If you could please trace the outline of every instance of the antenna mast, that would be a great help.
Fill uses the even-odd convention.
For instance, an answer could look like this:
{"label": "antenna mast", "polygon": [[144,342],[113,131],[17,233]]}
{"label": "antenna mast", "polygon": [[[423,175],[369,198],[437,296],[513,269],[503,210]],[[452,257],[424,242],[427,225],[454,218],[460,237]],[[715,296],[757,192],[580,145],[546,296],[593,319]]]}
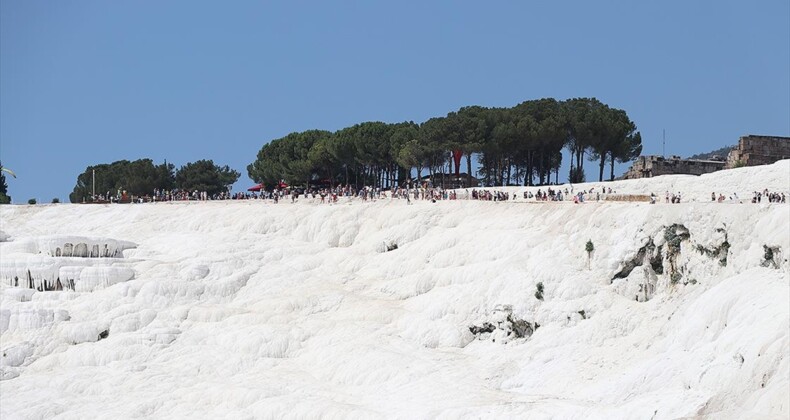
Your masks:
{"label": "antenna mast", "polygon": [[665,129],[662,129],[662,157],[666,158],[665,157]]}

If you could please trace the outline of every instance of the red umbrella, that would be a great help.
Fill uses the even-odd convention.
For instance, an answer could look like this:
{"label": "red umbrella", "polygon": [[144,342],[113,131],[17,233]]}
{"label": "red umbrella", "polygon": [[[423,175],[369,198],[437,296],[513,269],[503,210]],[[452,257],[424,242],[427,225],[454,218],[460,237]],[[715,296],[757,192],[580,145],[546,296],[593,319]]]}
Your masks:
{"label": "red umbrella", "polygon": [[278,185],[279,188],[287,188],[288,186],[287,184],[281,181]]}
{"label": "red umbrella", "polygon": [[262,183],[247,189],[247,191],[251,191],[255,192],[260,191],[263,187]]}

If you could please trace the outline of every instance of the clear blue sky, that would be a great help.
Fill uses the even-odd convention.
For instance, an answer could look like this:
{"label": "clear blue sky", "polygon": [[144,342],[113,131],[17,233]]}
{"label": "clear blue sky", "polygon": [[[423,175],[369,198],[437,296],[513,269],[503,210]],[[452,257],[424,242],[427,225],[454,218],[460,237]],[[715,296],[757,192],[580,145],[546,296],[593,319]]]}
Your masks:
{"label": "clear blue sky", "polygon": [[596,1],[449,1],[345,2],[59,1],[3,0],[0,4],[0,161],[19,175],[7,183],[15,204],[34,197],[47,203],[55,196],[66,202],[78,176],[88,165],[146,157],[179,165],[206,157],[243,173],[235,191],[251,185],[245,170],[263,144],[290,132],[315,128],[335,130],[363,121],[422,121],[468,105],[511,106],[527,99],[593,97],[627,111],[642,133],[645,154],[661,154],[662,128],[667,132],[666,153],[686,156],[733,144],[744,134],[790,135],[790,1]]}

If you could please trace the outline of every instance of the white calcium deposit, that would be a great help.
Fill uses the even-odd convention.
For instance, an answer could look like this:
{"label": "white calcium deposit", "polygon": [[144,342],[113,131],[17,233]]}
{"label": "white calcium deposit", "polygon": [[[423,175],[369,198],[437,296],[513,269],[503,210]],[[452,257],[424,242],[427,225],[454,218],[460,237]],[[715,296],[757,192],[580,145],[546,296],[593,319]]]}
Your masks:
{"label": "white calcium deposit", "polygon": [[[575,191],[603,185],[623,194],[658,194],[659,204],[614,202],[558,203],[453,201],[407,205],[404,200],[346,201],[330,205],[303,198],[295,204],[257,201],[115,205],[0,206],[0,418],[140,418],[532,418],[669,419],[700,416],[714,419],[787,418],[790,414],[790,204],[749,203],[753,190],[790,193],[790,160],[768,166],[724,171],[700,177],[666,176],[652,179],[573,185]],[[665,191],[682,192],[683,204],[664,204]],[[722,203],[710,203],[711,191],[740,198]],[[63,290],[43,290],[60,281]],[[592,254],[584,250],[588,240],[595,244]],[[521,197],[525,187],[507,188]],[[543,286],[542,300],[536,296],[538,282]],[[65,243],[71,244],[71,255],[64,256]]]}

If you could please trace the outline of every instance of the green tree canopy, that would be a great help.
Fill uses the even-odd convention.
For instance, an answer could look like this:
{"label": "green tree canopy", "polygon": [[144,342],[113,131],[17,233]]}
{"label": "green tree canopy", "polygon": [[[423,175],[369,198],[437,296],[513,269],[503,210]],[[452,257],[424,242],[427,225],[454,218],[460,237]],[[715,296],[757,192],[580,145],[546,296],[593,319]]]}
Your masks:
{"label": "green tree canopy", "polygon": [[375,121],[365,122],[341,129],[333,133],[317,130],[293,133],[265,144],[247,170],[253,180],[271,185],[283,179],[290,183],[302,184],[318,177],[346,184],[384,186],[400,185],[416,169],[418,178],[426,168],[431,175],[448,173],[451,151],[460,150],[466,156],[470,185],[472,175],[471,162],[473,154],[477,156],[479,165],[478,174],[484,175],[486,185],[501,185],[519,183],[530,185],[550,182],[552,173],[558,181],[563,149],[567,149],[571,156],[571,182],[584,180],[584,161],[598,160],[600,180],[606,163],[610,164],[612,175],[615,161],[625,163],[641,153],[641,136],[624,111],[612,108],[594,98],[577,98],[561,101],[550,98],[526,101],[509,108],[464,107],[440,117],[431,118],[420,124],[411,121],[393,124]]}
{"label": "green tree canopy", "polygon": [[177,170],[175,174],[175,184],[177,188],[187,191],[204,191],[211,195],[228,191],[228,187],[237,181],[240,175],[237,171],[230,169],[227,165],[223,166],[216,165],[212,160],[199,160],[197,161],[188,163]]}
{"label": "green tree canopy", "polygon": [[85,171],[77,177],[77,183],[69,197],[71,203],[90,202],[94,199],[92,195],[93,189],[93,175],[95,170],[95,190],[97,195],[108,194],[113,195],[119,190],[125,190],[128,194],[142,196],[140,195],[152,194],[154,189],[170,189],[174,187],[174,165],[165,162],[159,165],[154,165],[152,159],[141,159],[134,161],[121,160],[108,164],[100,164],[87,167]]}

